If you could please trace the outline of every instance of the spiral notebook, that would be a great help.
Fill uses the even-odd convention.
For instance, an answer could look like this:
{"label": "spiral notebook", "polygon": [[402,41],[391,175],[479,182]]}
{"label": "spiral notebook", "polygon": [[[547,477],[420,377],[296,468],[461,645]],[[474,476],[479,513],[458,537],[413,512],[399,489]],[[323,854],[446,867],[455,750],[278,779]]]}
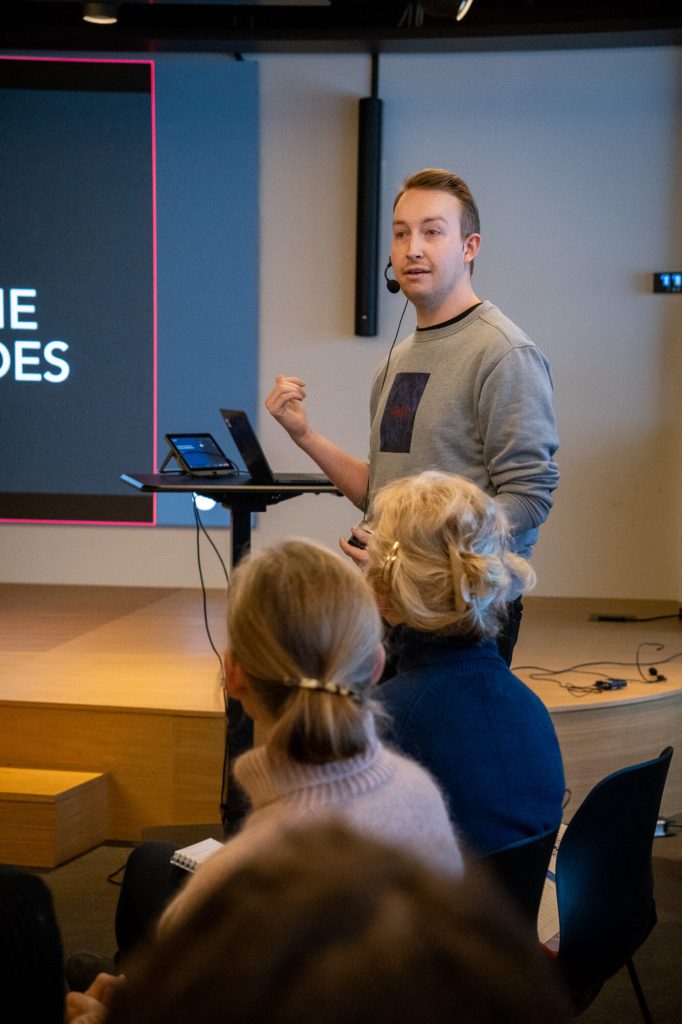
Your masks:
{"label": "spiral notebook", "polygon": [[551,856],[543,889],[537,922],[537,929],[540,942],[552,952],[557,952],[560,941],[560,926],[557,901],[555,872],[558,849],[566,829],[566,824],[562,823],[559,828]]}
{"label": "spiral notebook", "polygon": [[202,862],[222,848],[224,844],[213,838],[208,838],[201,841],[176,851],[171,858],[170,863],[190,872],[194,872]]}

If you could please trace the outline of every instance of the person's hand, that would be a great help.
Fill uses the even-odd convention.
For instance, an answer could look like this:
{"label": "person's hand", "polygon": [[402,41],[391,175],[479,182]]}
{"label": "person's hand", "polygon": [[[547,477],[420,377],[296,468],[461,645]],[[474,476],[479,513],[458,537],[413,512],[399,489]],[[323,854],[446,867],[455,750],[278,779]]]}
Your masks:
{"label": "person's hand", "polygon": [[368,552],[364,549],[371,534],[361,525],[351,527],[351,535],[359,542],[360,546],[352,544],[346,539],[342,537],[339,538],[339,544],[343,552],[347,555],[361,568],[365,566],[369,558]]}
{"label": "person's hand", "polygon": [[65,1016],[66,1024],[103,1024],[106,1019],[107,1011],[114,989],[125,983],[124,978],[100,972],[86,992],[69,992],[66,997]]}
{"label": "person's hand", "polygon": [[284,428],[294,441],[298,441],[306,432],[308,428],[307,414],[303,402],[305,395],[305,384],[300,378],[277,375],[275,386],[265,400],[265,405],[269,412]]}

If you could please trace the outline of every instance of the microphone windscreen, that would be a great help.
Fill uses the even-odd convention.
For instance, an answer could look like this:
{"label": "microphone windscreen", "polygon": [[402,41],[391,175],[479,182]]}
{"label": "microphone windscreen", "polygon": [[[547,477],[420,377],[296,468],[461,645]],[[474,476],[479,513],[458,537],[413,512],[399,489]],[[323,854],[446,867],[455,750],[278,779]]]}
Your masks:
{"label": "microphone windscreen", "polygon": [[388,270],[392,267],[392,263],[390,257],[384,269],[383,275],[385,280],[388,291],[392,294],[397,294],[400,290],[400,286],[397,280],[388,277]]}

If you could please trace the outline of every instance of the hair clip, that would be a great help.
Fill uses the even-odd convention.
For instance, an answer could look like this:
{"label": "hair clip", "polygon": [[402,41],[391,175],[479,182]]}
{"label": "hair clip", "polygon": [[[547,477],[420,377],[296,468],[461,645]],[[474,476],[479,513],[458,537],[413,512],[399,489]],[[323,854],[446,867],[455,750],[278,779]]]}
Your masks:
{"label": "hair clip", "polygon": [[382,582],[387,582],[389,581],[392,568],[396,560],[400,546],[400,542],[395,540],[384,562],[381,575]]}

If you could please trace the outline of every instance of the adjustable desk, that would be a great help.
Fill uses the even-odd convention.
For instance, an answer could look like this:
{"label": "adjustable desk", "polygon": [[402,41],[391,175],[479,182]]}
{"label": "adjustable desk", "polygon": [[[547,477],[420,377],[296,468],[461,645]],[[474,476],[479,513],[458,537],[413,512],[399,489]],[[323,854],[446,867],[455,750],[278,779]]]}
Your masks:
{"label": "adjustable desk", "polygon": [[[308,493],[326,493],[340,495],[340,491],[332,484],[298,484],[292,485],[272,484],[262,485],[249,483],[250,478],[245,473],[234,476],[199,477],[180,472],[167,472],[148,475],[123,474],[120,480],[141,491],[156,493],[195,493],[212,498],[230,510],[232,516],[231,533],[231,566],[235,567],[250,550],[252,513],[266,511],[269,506]],[[253,747],[253,722],[244,712],[240,704],[230,698],[228,702],[227,748],[226,768],[228,775],[227,801],[221,806],[224,831],[228,835],[238,827],[247,809],[238,787],[230,784],[234,759],[241,753]]]}
{"label": "adjustable desk", "polygon": [[199,477],[180,472],[168,472],[153,474],[123,474],[120,480],[141,491],[155,493],[195,493],[212,498],[230,510],[232,515],[231,536],[231,564],[233,568],[249,552],[251,540],[251,513],[265,512],[269,506],[308,493],[318,494],[323,493],[341,495],[340,491],[333,485],[298,483],[294,485],[270,484],[252,484],[248,475],[205,477]]}

